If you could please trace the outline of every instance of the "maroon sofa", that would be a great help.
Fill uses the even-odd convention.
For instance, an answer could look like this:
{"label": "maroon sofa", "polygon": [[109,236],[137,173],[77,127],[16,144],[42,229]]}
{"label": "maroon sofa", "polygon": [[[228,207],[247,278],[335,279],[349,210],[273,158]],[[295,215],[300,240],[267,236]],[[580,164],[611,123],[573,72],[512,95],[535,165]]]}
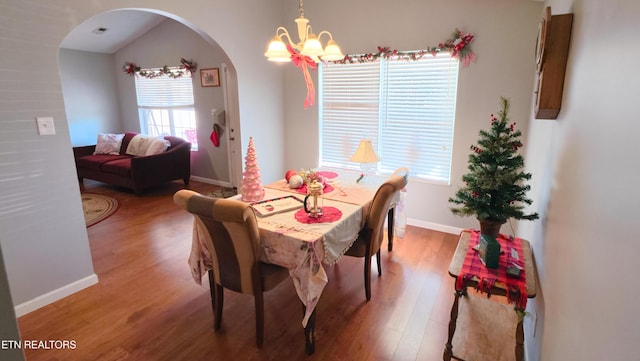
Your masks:
{"label": "maroon sofa", "polygon": [[128,188],[139,194],[146,188],[181,179],[187,186],[190,179],[190,162],[191,144],[183,139],[172,136],[165,136],[164,139],[168,140],[170,144],[166,151],[159,154],[144,156],[134,156],[126,154],[127,147],[132,138],[139,133],[129,132],[124,135],[120,149],[120,154],[115,155],[105,154],[93,154],[95,150],[95,145],[77,147],[73,148],[78,178],[80,183],[86,178],[103,182],[114,185]]}

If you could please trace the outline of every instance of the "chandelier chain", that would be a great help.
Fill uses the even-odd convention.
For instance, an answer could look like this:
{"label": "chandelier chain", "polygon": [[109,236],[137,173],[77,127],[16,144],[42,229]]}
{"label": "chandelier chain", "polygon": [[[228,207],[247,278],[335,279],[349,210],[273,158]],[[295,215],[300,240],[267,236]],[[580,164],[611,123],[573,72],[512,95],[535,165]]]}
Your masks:
{"label": "chandelier chain", "polygon": [[300,17],[304,17],[303,2],[303,0],[299,0],[299,15]]}

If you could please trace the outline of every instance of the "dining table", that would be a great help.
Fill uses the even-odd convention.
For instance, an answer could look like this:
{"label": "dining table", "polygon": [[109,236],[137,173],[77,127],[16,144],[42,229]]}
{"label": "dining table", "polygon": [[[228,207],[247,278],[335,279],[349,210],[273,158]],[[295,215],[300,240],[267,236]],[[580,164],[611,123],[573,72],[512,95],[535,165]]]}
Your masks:
{"label": "dining table", "polygon": [[[264,196],[261,201],[251,202],[255,209],[266,203],[287,198],[299,203],[300,207],[271,214],[263,214],[256,212],[261,241],[261,261],[279,265],[287,268],[298,296],[304,306],[304,315],[301,322],[305,332],[305,343],[307,355],[315,351],[315,310],[321,295],[329,280],[324,269],[337,263],[354,242],[363,226],[376,191],[386,178],[374,175],[365,175],[358,171],[326,168],[321,168],[314,171],[323,178],[325,184],[320,202],[323,212],[321,216],[316,218],[310,217],[305,211],[303,201],[307,193],[306,184],[299,188],[291,188],[286,180],[282,179],[264,186]],[[207,230],[200,229],[197,222],[194,222],[192,245],[189,262],[193,278],[199,285],[210,264],[203,244],[205,237],[199,236]],[[242,200],[241,195],[237,195],[231,198]]]}

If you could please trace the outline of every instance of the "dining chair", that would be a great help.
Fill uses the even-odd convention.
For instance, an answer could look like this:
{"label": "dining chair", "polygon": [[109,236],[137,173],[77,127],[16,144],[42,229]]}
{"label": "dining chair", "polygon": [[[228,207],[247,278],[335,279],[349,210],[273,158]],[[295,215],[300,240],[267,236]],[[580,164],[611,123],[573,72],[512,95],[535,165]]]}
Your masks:
{"label": "dining chair", "polygon": [[364,271],[365,291],[367,302],[371,297],[371,258],[375,253],[377,260],[378,276],[381,277],[381,270],[380,249],[384,234],[384,223],[394,194],[406,186],[407,182],[407,176],[393,175],[377,189],[371,204],[363,227],[360,231],[358,237],[352,246],[346,251],[345,255],[364,258]]}
{"label": "dining chair", "polygon": [[[389,207],[387,219],[387,224],[388,250],[390,253],[393,249],[393,242],[395,227],[395,212],[397,207],[397,203],[394,205]],[[392,176],[396,175],[408,178],[409,173],[409,169],[405,167],[400,167],[395,170],[392,174]]]}
{"label": "dining chair", "polygon": [[211,257],[212,269],[208,271],[211,293],[212,306],[214,311],[214,329],[219,330],[221,326],[223,305],[223,288],[241,293],[254,295],[255,300],[256,342],[259,349],[263,345],[264,311],[263,292],[274,288],[290,276],[286,268],[260,261],[260,239],[258,226],[254,210],[247,204],[233,199],[219,199],[205,196],[190,190],[180,190],[174,194],[174,203],[193,214],[205,246]]}

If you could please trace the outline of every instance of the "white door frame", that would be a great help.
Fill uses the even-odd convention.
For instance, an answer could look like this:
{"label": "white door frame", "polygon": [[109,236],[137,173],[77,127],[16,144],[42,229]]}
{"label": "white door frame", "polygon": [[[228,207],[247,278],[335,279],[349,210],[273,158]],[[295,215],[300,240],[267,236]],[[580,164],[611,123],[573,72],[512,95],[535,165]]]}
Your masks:
{"label": "white door frame", "polygon": [[[229,94],[238,94],[230,89],[233,83],[237,85],[237,80],[230,81],[233,76],[229,71],[226,63],[221,63],[222,73],[222,78],[225,113],[226,127],[225,131],[228,148],[227,147],[229,170],[229,176],[232,187],[238,188],[241,183],[242,175],[242,155],[240,131],[240,124],[239,117],[236,111],[238,109],[237,98],[229,96]],[[235,104],[232,100],[235,99]]]}

